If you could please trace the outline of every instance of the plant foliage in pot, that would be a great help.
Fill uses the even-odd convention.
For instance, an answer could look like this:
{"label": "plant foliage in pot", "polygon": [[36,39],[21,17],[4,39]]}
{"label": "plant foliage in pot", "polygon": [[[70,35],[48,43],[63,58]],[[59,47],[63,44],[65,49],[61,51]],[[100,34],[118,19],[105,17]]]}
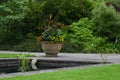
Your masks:
{"label": "plant foliage in pot", "polygon": [[41,36],[38,37],[38,41],[42,41],[42,48],[45,53],[47,57],[56,57],[60,51],[62,46],[62,44],[64,40],[63,32],[62,31],[64,27],[64,24],[59,23],[54,21],[50,19],[47,21],[47,25],[45,25],[45,29]]}

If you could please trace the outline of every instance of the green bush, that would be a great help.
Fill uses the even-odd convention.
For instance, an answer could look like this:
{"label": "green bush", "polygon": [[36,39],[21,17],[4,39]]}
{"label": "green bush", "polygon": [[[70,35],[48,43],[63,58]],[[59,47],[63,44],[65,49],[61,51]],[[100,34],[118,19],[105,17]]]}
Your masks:
{"label": "green bush", "polygon": [[41,47],[41,43],[38,43],[37,40],[33,40],[29,39],[30,40],[25,40],[25,41],[13,47],[15,48],[12,50],[18,51],[22,51],[35,52],[43,52]]}
{"label": "green bush", "polygon": [[28,56],[31,54],[19,54],[18,57],[20,59],[19,62],[19,67],[18,71],[24,72],[25,71],[30,71],[30,59],[29,61]]}
{"label": "green bush", "polygon": [[99,37],[107,38],[105,39],[109,42],[113,42],[118,43],[115,41],[119,41],[117,39],[119,38],[120,32],[119,34],[120,30],[120,14],[117,12],[116,11],[112,6],[106,6],[105,4],[101,4],[101,5],[97,7],[92,11],[93,17],[92,19],[95,25],[94,26],[94,34],[97,36],[101,36]]}
{"label": "green bush", "polygon": [[83,52],[83,47],[84,49],[83,45],[76,44],[68,41],[65,41],[62,46],[62,48],[61,52],[65,52],[66,54],[66,52],[69,53],[78,53]]}
{"label": "green bush", "polygon": [[66,24],[71,24],[73,22],[78,20],[83,17],[87,17],[90,16],[90,13],[93,8],[92,2],[88,0],[46,0],[46,2],[44,6],[43,7],[43,11],[44,15],[48,15],[53,14],[53,19],[63,23]]}
{"label": "green bush", "polygon": [[65,23],[63,24],[68,25],[74,22],[75,21],[76,21],[83,17],[87,17],[90,16],[90,13],[93,8],[93,5],[91,1],[87,0],[38,0],[40,1],[29,0],[28,5],[28,10],[27,15],[25,20],[27,25],[29,28],[26,29],[31,30],[29,29],[33,30],[30,32],[34,32],[37,35],[41,35],[41,34],[44,30],[44,28],[47,24],[46,23],[50,16],[51,14],[52,16],[52,20],[62,23]]}
{"label": "green bush", "polygon": [[[3,31],[1,33],[0,31],[0,34],[3,32],[6,37],[5,36],[6,40],[5,38],[6,43],[17,43],[23,39],[24,38],[23,35],[24,37],[23,33],[24,25],[23,21],[25,14],[26,9],[27,11],[27,7],[25,6],[26,0],[16,0],[18,1],[14,0],[10,0],[10,1],[5,2],[1,4],[0,5],[0,29],[1,27]],[[2,38],[1,39],[2,41]],[[3,40],[4,42],[4,39]]]}
{"label": "green bush", "polygon": [[77,52],[79,50],[81,52],[98,52],[100,51],[96,49],[100,46],[98,45],[100,45],[104,43],[104,39],[103,39],[99,37],[93,36],[92,31],[93,24],[88,18],[84,18],[78,21],[79,22],[74,22],[73,24],[68,27],[70,28],[66,30],[68,30],[66,33],[66,37],[69,42],[70,40],[70,44],[71,43],[77,47],[76,50]]}
{"label": "green bush", "polygon": [[92,20],[94,23],[93,31],[94,35],[99,36],[105,39],[105,43],[101,46],[99,46],[99,48],[101,51],[102,53],[102,51],[108,53],[118,53],[120,51],[119,47],[120,49],[120,44],[119,46],[120,40],[120,32],[119,34],[120,30],[120,14],[116,11],[114,7],[110,5],[108,6],[107,7],[105,3],[104,3],[102,4],[101,4],[95,8],[92,12],[93,17]]}

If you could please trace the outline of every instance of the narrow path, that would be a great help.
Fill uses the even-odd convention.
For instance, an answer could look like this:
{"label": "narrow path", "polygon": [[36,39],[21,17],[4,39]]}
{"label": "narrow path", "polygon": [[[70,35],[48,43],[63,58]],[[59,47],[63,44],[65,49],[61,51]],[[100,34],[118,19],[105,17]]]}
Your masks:
{"label": "narrow path", "polygon": [[86,53],[88,54],[84,53],[61,53],[57,56],[59,57],[45,57],[45,54],[43,53],[37,52],[22,52],[8,51],[0,51],[0,53],[4,53],[15,54],[22,54],[20,53],[25,54],[26,53],[26,54],[30,53],[28,54],[33,54],[37,56],[36,58],[38,59],[53,60],[64,60],[68,61],[66,60],[73,61],[92,61],[101,62],[105,60],[108,62],[120,63],[120,54],[103,54],[102,53],[103,57],[101,57],[101,54],[95,53],[97,54],[93,53],[95,54]]}

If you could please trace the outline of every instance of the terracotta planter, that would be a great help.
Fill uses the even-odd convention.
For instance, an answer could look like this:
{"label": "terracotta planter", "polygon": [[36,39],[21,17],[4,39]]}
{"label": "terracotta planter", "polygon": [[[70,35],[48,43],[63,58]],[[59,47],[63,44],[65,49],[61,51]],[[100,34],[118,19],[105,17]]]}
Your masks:
{"label": "terracotta planter", "polygon": [[62,43],[58,43],[50,42],[42,42],[42,48],[45,53],[47,57],[57,57],[57,56],[61,49],[62,45]]}

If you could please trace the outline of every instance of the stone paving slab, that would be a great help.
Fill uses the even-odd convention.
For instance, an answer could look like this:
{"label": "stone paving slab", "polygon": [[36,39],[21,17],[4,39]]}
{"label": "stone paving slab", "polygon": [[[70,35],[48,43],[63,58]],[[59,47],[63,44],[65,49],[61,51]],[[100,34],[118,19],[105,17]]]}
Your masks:
{"label": "stone paving slab", "polygon": [[80,54],[76,53],[78,54],[73,53],[75,54],[62,53],[57,56],[59,57],[45,57],[45,55],[43,54],[39,54],[38,53],[37,58],[41,59],[45,59],[50,60],[48,59],[52,60],[50,59],[55,60],[63,60],[76,61],[90,61],[99,62],[103,62],[104,60],[102,59],[106,59],[107,63],[108,62],[120,63],[120,55],[118,54],[103,54],[102,53],[103,57],[101,57],[101,54],[88,54],[78,53]]}

